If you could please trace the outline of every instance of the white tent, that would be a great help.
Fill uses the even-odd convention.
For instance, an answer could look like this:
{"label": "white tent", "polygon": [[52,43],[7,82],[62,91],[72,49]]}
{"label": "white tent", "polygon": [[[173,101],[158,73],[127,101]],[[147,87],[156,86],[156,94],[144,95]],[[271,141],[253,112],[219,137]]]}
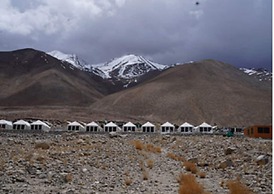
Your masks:
{"label": "white tent", "polygon": [[213,131],[212,130],[212,126],[208,124],[205,122],[202,123],[202,124],[197,127],[198,131],[198,132],[203,133],[212,133]]}
{"label": "white tent", "polygon": [[111,122],[109,123],[107,123],[104,127],[104,131],[107,132],[115,132],[119,129],[117,125],[115,123]]}
{"label": "white tent", "polygon": [[4,120],[0,120],[0,128],[7,129],[12,129],[13,127],[13,125],[11,121]]}
{"label": "white tent", "polygon": [[164,133],[174,132],[175,130],[175,126],[172,124],[168,122],[167,122],[161,125],[161,132]]}
{"label": "white tent", "polygon": [[29,130],[30,128],[30,124],[27,122],[23,120],[19,120],[13,123],[13,129],[20,130]]}
{"label": "white tent", "polygon": [[86,131],[89,132],[98,132],[100,127],[99,126],[96,122],[93,121],[89,123],[86,125]]}
{"label": "white tent", "polygon": [[122,127],[124,132],[130,131],[135,132],[137,128],[136,125],[131,122],[129,122],[125,124],[124,123],[123,127]]}
{"label": "white tent", "polygon": [[68,124],[68,129],[67,127],[68,131],[85,131],[85,127],[78,122],[74,121],[75,122],[72,122]]}
{"label": "white tent", "polygon": [[182,133],[189,133],[193,132],[194,128],[194,126],[186,122],[181,125],[180,126],[178,131]]}
{"label": "white tent", "polygon": [[155,132],[155,125],[149,122],[147,122],[141,126],[142,132],[153,132],[151,133]]}
{"label": "white tent", "polygon": [[47,132],[49,131],[51,127],[47,124],[46,123],[39,120],[36,121],[30,124],[31,125],[31,129],[34,130],[46,131]]}

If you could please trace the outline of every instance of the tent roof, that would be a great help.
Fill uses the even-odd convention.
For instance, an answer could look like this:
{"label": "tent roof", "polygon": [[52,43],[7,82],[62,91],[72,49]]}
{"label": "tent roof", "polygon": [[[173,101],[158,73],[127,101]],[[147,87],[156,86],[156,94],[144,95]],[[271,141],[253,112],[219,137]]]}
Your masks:
{"label": "tent roof", "polygon": [[205,122],[202,123],[202,124],[197,127],[213,127]]}
{"label": "tent roof", "polygon": [[176,127],[174,125],[169,122],[167,122],[161,125],[163,127]]}
{"label": "tent roof", "polygon": [[10,121],[4,120],[0,120],[0,124],[4,124],[12,126],[12,122]]}
{"label": "tent roof", "polygon": [[182,127],[195,127],[187,122],[186,122],[181,125],[179,126]]}
{"label": "tent roof", "polygon": [[15,122],[12,124],[19,125],[25,125],[29,126],[31,125],[27,122],[23,120],[19,120]]}
{"label": "tent roof", "polygon": [[42,125],[48,128],[50,128],[50,126],[43,122],[39,120],[36,121],[30,124],[33,125]]}
{"label": "tent roof", "polygon": [[136,125],[131,122],[129,122],[123,125],[125,127],[136,127]]}
{"label": "tent roof", "polygon": [[104,126],[107,127],[117,127],[117,125],[115,123],[111,122],[108,123]]}
{"label": "tent roof", "polygon": [[151,124],[153,123],[147,122],[141,126],[144,127],[155,127],[155,125]]}
{"label": "tent roof", "polygon": [[85,126],[99,126],[96,122],[92,121],[92,122],[89,123]]}
{"label": "tent roof", "polygon": [[78,122],[76,121],[73,122],[69,123],[68,126],[79,126],[83,128],[85,127]]}

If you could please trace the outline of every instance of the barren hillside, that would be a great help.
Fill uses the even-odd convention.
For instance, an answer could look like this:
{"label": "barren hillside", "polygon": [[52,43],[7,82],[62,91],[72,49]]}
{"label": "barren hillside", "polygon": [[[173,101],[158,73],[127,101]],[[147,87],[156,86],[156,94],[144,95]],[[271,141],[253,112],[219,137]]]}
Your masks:
{"label": "barren hillside", "polygon": [[170,121],[180,123],[187,121],[194,124],[198,124],[204,121],[214,124],[234,126],[233,125],[241,126],[260,123],[261,124],[270,124],[272,116],[271,105],[272,98],[271,89],[271,84],[267,83],[263,83],[246,75],[237,69],[230,65],[212,60],[207,60],[199,62],[187,64],[175,67],[167,70],[151,80],[134,88],[126,90],[107,96],[101,100],[91,105],[92,109],[97,111],[127,115],[133,115],[136,117],[157,121]]}
{"label": "barren hillside", "polygon": [[1,83],[0,87],[1,91],[0,98],[0,105],[5,106],[12,106],[49,105],[79,105],[90,104],[102,97],[105,89],[98,78],[87,73],[73,68],[68,64],[60,61],[42,52],[31,49],[24,49],[12,52],[0,52],[0,65],[1,69],[0,76]]}

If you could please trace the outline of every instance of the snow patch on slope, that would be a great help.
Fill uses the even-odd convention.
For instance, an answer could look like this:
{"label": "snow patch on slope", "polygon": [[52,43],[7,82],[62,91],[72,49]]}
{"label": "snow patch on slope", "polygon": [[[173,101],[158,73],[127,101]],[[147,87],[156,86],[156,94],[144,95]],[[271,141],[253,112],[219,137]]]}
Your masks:
{"label": "snow patch on slope", "polygon": [[259,81],[272,81],[272,72],[270,72],[265,69],[259,68],[260,69],[250,68],[240,68],[240,70],[247,74],[247,75],[256,77]]}
{"label": "snow patch on slope", "polygon": [[81,59],[79,59],[77,55],[73,54],[66,54],[56,50],[46,53],[48,54],[62,61],[63,61],[67,62],[71,64],[76,68],[82,70],[89,71],[90,67],[90,65],[88,63]]}

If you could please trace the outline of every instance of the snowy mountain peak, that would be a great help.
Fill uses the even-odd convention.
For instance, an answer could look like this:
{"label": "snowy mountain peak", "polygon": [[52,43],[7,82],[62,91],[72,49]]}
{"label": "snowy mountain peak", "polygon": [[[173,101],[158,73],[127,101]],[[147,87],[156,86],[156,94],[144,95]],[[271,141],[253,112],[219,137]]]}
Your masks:
{"label": "snowy mountain peak", "polygon": [[74,54],[66,54],[56,50],[46,53],[50,55],[51,55],[51,56],[56,58],[62,61],[63,61],[67,62],[71,64],[78,69],[82,70],[86,70],[90,68],[90,66],[83,60],[78,58],[78,56]]}
{"label": "snowy mountain peak", "polygon": [[127,55],[125,55],[121,57],[112,59],[111,61],[104,63],[93,65],[91,65],[95,68],[99,69],[104,74],[100,77],[107,78],[113,78],[111,77],[126,79],[130,79],[144,75],[144,74],[154,70],[162,70],[167,68],[168,66],[155,63],[141,56],[138,56],[131,54]]}
{"label": "snowy mountain peak", "polygon": [[64,61],[70,64],[70,69],[81,69],[79,70],[90,72],[102,78],[111,80],[112,84],[123,83],[123,87],[128,87],[130,84],[138,82],[138,78],[150,72],[155,71],[160,71],[168,68],[169,66],[164,65],[153,62],[149,60],[142,56],[138,56],[133,54],[125,55],[121,57],[113,59],[107,62],[98,64],[87,64],[84,60],[80,59],[74,54],[66,54],[56,50],[46,53],[60,60]]}

